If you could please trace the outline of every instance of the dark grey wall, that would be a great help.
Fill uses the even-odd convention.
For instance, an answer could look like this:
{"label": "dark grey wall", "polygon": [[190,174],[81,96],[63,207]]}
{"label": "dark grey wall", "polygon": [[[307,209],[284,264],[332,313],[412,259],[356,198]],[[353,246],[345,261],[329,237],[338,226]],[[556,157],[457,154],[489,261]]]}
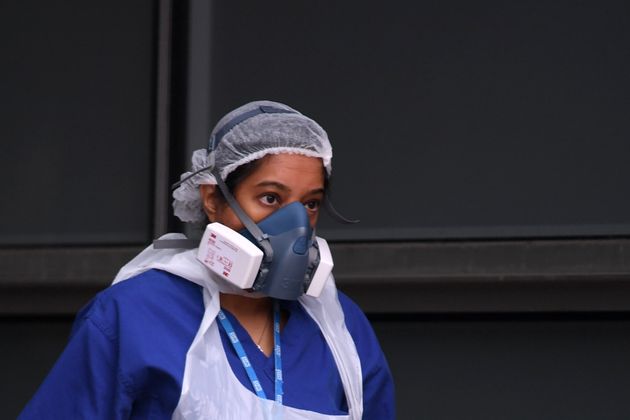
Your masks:
{"label": "dark grey wall", "polygon": [[0,48],[2,52],[0,118],[2,149],[0,156],[0,176],[3,180],[3,204],[0,208],[0,245],[33,245],[143,243],[151,237],[155,75],[155,2],[146,0],[132,3],[121,1],[88,3],[80,1],[49,2],[41,1],[5,1],[0,8]]}
{"label": "dark grey wall", "polygon": [[396,377],[399,418],[443,420],[464,419],[554,420],[559,419],[627,419],[630,415],[630,405],[626,396],[630,390],[628,350],[630,350],[629,318],[602,320],[594,319],[514,318],[477,320],[437,319],[418,317],[413,320],[376,322],[375,326]]}
{"label": "dark grey wall", "polygon": [[341,208],[362,220],[361,225],[349,229],[323,221],[323,231],[329,239],[415,239],[630,235],[630,196],[627,191],[630,126],[626,117],[630,112],[630,59],[628,55],[630,6],[625,1],[520,1],[443,2],[431,1],[294,2],[289,0],[213,2],[208,45],[211,55],[209,114],[213,122],[230,109],[251,99],[272,98],[292,104],[321,123],[329,132],[334,148],[335,197]]}

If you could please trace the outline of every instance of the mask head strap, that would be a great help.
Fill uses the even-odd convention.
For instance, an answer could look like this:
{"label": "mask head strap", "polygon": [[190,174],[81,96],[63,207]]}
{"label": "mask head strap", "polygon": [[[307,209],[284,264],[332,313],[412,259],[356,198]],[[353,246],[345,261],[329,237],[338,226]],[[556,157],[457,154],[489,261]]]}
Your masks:
{"label": "mask head strap", "polygon": [[264,261],[271,261],[273,257],[273,250],[267,234],[263,232],[245,212],[241,207],[215,169],[211,171],[217,181],[217,185],[231,208],[245,227],[256,240],[263,249],[264,255]]}
{"label": "mask head strap", "polygon": [[329,215],[339,222],[346,224],[355,224],[361,221],[358,219],[350,219],[345,217],[336,210],[331,201],[328,191],[325,191],[324,205]]}
{"label": "mask head strap", "polygon": [[278,107],[260,105],[260,106],[242,114],[236,116],[229,121],[210,138],[208,149],[208,153],[211,153],[217,146],[225,135],[231,131],[235,127],[245,121],[256,116],[264,113],[267,114],[276,114],[280,113],[291,114],[297,114],[297,112],[292,110],[277,108]]}
{"label": "mask head strap", "polygon": [[[266,233],[263,232],[250,217],[246,214],[232,194],[227,186],[220,176],[217,170],[212,166],[208,166],[198,170],[172,185],[173,190],[197,174],[208,170],[214,177],[220,190],[228,204],[245,227],[256,240],[263,250],[264,254],[264,261],[270,262],[273,257],[273,249]],[[154,240],[153,244],[155,249],[183,248],[193,248],[199,244],[193,240],[185,239],[172,240]]]}

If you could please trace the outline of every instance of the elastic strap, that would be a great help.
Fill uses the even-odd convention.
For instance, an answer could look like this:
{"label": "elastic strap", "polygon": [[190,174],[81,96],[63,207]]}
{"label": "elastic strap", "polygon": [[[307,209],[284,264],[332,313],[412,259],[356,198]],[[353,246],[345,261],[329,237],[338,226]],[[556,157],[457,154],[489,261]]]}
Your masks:
{"label": "elastic strap", "polygon": [[[273,259],[273,249],[267,235],[255,223],[243,210],[229,190],[227,186],[214,166],[212,161],[212,165],[207,166],[196,171],[183,178],[170,188],[174,189],[194,176],[205,171],[209,171],[214,177],[221,192],[231,208],[245,227],[252,235],[264,251],[264,261],[269,262]],[[154,249],[183,248],[195,248],[198,244],[191,240],[181,240],[154,240]]]}
{"label": "elastic strap", "polygon": [[215,149],[224,136],[236,126],[245,121],[251,118],[264,113],[269,114],[278,113],[293,114],[297,114],[296,111],[261,105],[254,109],[236,116],[228,122],[219,130],[218,130],[210,140],[208,148],[209,153]]}
{"label": "elastic strap", "polygon": [[208,165],[198,170],[193,172],[185,177],[181,179],[177,182],[171,185],[171,190],[175,190],[177,188],[182,184],[186,182],[190,179],[196,175],[200,174],[199,173],[211,170],[214,168],[215,160],[214,154],[210,154],[208,157],[209,160]]}
{"label": "elastic strap", "polygon": [[269,262],[273,259],[273,249],[267,234],[262,231],[259,227],[243,210],[215,169],[214,168],[211,172],[215,177],[217,184],[228,204],[245,227],[252,235],[263,249],[264,255],[264,261]]}
{"label": "elastic strap", "polygon": [[349,224],[355,224],[361,221],[358,219],[349,219],[340,214],[334,207],[329,196],[328,192],[325,193],[324,204],[326,209],[329,214],[338,221],[342,223]]}

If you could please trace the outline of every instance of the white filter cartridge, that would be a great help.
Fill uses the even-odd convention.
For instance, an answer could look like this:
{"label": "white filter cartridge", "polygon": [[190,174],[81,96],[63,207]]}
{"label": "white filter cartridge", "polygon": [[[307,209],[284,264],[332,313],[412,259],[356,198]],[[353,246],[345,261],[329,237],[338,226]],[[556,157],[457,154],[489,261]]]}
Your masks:
{"label": "white filter cartridge", "polygon": [[314,274],[311,282],[306,292],[308,296],[318,297],[323,289],[325,284],[329,277],[334,265],[331,253],[328,245],[325,239],[318,237],[316,237],[320,255],[320,262]]}
{"label": "white filter cartridge", "polygon": [[264,253],[254,244],[246,238],[227,226],[215,222],[207,226],[199,246],[197,257],[205,266],[226,280],[242,289],[248,289],[252,287],[258,273]]}

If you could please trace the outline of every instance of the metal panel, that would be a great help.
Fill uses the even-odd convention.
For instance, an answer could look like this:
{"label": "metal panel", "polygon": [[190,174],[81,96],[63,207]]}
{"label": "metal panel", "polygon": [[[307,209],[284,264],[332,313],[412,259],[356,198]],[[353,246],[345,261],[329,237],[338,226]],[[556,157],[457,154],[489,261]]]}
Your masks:
{"label": "metal panel", "polygon": [[[349,294],[367,313],[445,313],[630,311],[630,239],[604,239],[594,240],[443,242],[419,243],[331,243],[335,266],[334,271],[338,286]],[[111,248],[94,247],[90,248],[13,249],[0,250],[0,288],[0,314],[73,314],[97,290],[107,286],[119,268],[141,249],[132,247]]]}

